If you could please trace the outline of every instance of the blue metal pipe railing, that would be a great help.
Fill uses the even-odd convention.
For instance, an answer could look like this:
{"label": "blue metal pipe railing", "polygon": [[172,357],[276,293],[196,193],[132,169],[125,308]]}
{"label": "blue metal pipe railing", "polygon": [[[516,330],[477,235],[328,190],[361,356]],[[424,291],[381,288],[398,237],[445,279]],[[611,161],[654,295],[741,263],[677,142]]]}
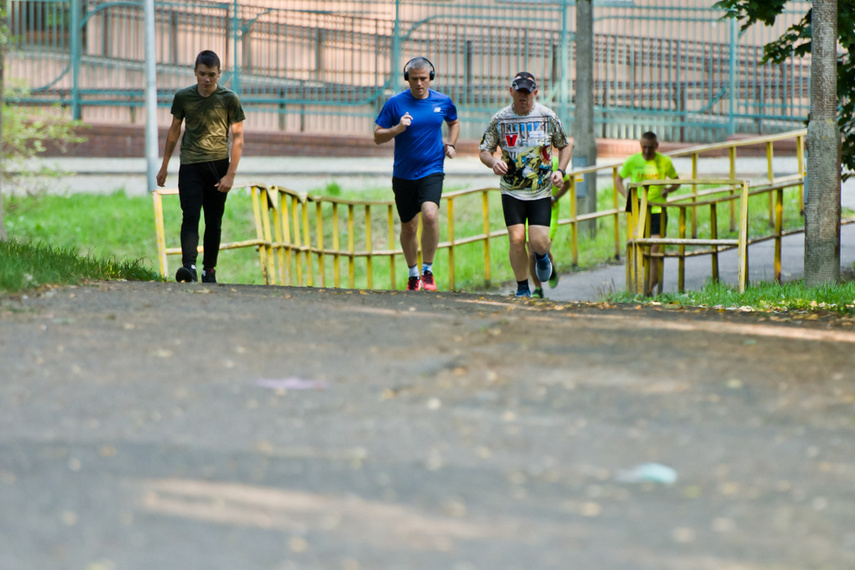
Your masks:
{"label": "blue metal pipe railing", "polygon": [[[326,10],[307,0],[283,0],[277,7],[252,5],[252,0],[189,1],[158,1],[158,68],[161,108],[169,105],[173,91],[192,82],[192,62],[198,49],[211,47],[224,58],[223,83],[239,92],[261,128],[294,129],[284,118],[300,115],[300,123],[342,117],[338,131],[366,133],[385,98],[400,87],[400,67],[411,55],[426,54],[441,65],[435,87],[453,95],[470,136],[483,129],[483,116],[507,103],[507,79],[524,65],[541,77],[541,100],[553,106],[568,123],[573,113],[575,15],[570,0],[528,5],[481,0],[458,4],[404,0],[337,0]],[[787,19],[763,36],[736,33],[735,22],[718,26],[722,13],[697,0],[664,5],[637,0],[631,6],[595,5],[595,121],[604,136],[627,135],[650,124],[668,124],[677,138],[703,141],[705,125],[719,138],[723,123],[728,134],[766,128],[785,129],[801,123],[808,107],[807,63],[793,59],[783,66],[758,65],[761,46],[792,23]],[[32,89],[27,104],[55,102],[70,106],[74,115],[97,120],[99,107],[142,105],[142,82],[134,79],[142,71],[143,51],[141,47],[142,1],[124,0],[10,0],[10,27],[12,31],[7,74],[30,81]],[[793,22],[806,3],[791,2]],[[540,23],[535,34],[526,23]],[[53,27],[38,23],[50,19]]]}

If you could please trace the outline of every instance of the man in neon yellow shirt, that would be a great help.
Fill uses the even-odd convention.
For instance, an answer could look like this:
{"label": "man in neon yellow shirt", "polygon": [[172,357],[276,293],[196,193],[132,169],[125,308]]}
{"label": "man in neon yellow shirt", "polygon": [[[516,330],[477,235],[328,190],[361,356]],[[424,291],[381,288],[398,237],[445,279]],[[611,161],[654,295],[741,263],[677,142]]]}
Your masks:
{"label": "man in neon yellow shirt", "polygon": [[[630,182],[637,183],[647,180],[670,179],[677,179],[678,175],[670,158],[658,152],[659,144],[658,139],[655,133],[648,131],[643,134],[640,140],[641,152],[630,156],[622,166],[615,181],[616,188],[623,196],[627,196],[627,192],[623,182],[624,178],[630,178]],[[658,206],[649,206],[648,213],[651,220],[651,238],[658,238],[665,235],[667,223],[667,213]],[[650,186],[648,190],[648,202],[664,202],[669,193],[676,191],[680,185],[675,184],[666,187],[660,186]],[[652,295],[656,286],[661,294],[662,284],[659,280],[659,261],[658,257],[652,257],[648,282],[647,292]],[[661,246],[653,245],[650,253],[655,254],[659,252]],[[631,203],[627,200],[626,211],[631,211]]]}

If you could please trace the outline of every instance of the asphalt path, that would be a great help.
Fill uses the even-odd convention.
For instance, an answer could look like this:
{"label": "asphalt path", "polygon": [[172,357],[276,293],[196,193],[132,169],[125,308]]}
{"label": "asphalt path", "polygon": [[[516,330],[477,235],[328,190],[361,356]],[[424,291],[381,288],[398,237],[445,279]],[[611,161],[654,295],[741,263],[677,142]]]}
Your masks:
{"label": "asphalt path", "polygon": [[855,568],[855,450],[854,319],[823,314],[810,316],[524,301],[492,296],[196,284],[110,282],[46,290],[0,300],[0,568],[18,570],[367,569],[798,570]]}

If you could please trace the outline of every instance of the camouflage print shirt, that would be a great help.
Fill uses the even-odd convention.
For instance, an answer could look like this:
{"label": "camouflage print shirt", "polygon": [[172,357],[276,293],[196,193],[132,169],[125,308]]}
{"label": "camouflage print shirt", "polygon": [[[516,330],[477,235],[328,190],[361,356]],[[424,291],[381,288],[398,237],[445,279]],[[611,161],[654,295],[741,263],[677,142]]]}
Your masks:
{"label": "camouflage print shirt", "polygon": [[551,196],[552,148],[560,149],[570,144],[561,121],[553,111],[539,103],[535,103],[531,112],[524,116],[517,115],[511,106],[502,109],[493,116],[481,140],[480,149],[492,153],[500,146],[502,153],[501,159],[508,165],[508,172],[500,178],[500,188],[502,192],[521,200],[534,200]]}
{"label": "camouflage print shirt", "polygon": [[239,98],[232,90],[219,86],[209,97],[204,97],[198,93],[197,86],[193,85],[176,92],[171,111],[172,115],[185,121],[185,128],[180,151],[180,164],[191,164],[225,159],[229,157],[229,130],[231,125],[246,120]]}

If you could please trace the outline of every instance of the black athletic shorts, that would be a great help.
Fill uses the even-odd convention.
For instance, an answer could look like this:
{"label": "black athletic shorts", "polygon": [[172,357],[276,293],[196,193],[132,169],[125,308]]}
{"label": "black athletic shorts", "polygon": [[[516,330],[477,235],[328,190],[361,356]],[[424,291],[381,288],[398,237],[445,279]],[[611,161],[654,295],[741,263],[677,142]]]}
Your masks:
{"label": "black athletic shorts", "polygon": [[[650,208],[648,208],[648,215],[651,220],[651,235],[655,235],[664,236],[667,229],[667,209],[662,209],[660,213],[652,213]],[[629,200],[627,200],[626,209],[627,213],[631,211]]]}
{"label": "black athletic shorts", "polygon": [[421,204],[427,201],[434,202],[439,206],[441,197],[444,178],[444,173],[434,173],[423,178],[414,180],[410,180],[393,177],[392,184],[397,209],[401,223],[406,223],[412,220],[421,210]]}
{"label": "black athletic shorts", "polygon": [[507,194],[501,194],[505,225],[509,226],[528,223],[529,226],[535,225],[550,227],[552,208],[552,201],[551,196],[547,196],[541,199],[526,201],[528,200],[520,200]]}

